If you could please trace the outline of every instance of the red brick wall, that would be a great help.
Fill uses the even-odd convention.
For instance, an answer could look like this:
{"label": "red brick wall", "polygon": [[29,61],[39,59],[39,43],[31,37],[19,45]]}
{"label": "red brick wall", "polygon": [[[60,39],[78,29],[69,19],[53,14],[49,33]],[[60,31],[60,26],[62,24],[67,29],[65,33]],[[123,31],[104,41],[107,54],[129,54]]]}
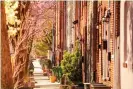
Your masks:
{"label": "red brick wall", "polygon": [[66,42],[65,38],[66,40],[66,34],[65,36],[66,32],[65,34],[66,30],[65,27],[66,29],[66,21],[65,23],[66,19],[65,21],[66,17],[65,19],[66,15],[66,12],[65,1],[57,1],[56,6],[56,46],[55,44],[56,48],[55,46],[56,50],[56,59],[59,64],[59,61],[61,61],[63,56],[63,51],[65,48]]}
{"label": "red brick wall", "polygon": [[[103,80],[102,78],[103,72],[102,74],[103,70],[103,61],[104,60],[103,58],[104,54],[103,53],[103,49],[101,49],[103,48],[99,49],[101,48],[97,49],[97,57],[98,55],[97,59],[98,58],[96,62],[97,76],[97,82],[102,83],[103,83],[109,86],[113,86],[113,77],[114,71],[113,69],[114,65],[113,60],[115,60],[111,58],[111,63],[110,61],[109,67],[110,71],[109,69],[110,80]],[[105,14],[104,9],[104,8],[108,9],[109,7],[108,1],[99,1],[98,3],[98,7],[100,8],[97,8],[99,12],[98,16],[99,20],[98,19],[99,24],[99,28],[97,38],[99,42],[98,41],[98,46],[100,43],[101,47],[103,47],[103,42],[102,44],[103,38],[103,27],[102,16]],[[113,44],[114,46],[114,40],[113,42],[114,36],[114,2],[112,1],[110,1],[110,7],[111,15],[110,20],[109,24],[110,22],[110,28],[109,26],[110,30],[110,42],[109,40],[110,50],[111,54],[114,54],[114,48]],[[106,61],[107,60],[109,59],[106,59]]]}
{"label": "red brick wall", "polygon": [[[90,7],[93,9],[97,9],[94,11],[97,11],[96,15],[93,16],[96,16],[97,14],[97,18],[94,20],[95,24],[92,24],[95,26],[93,26],[95,30],[92,30],[97,32],[93,32],[94,39],[93,40],[93,57],[94,61],[92,62],[96,63],[94,65],[94,72],[96,69],[96,82],[103,83],[109,86],[113,86],[114,62],[112,57],[110,64],[109,65],[110,71],[109,69],[110,80],[104,80],[102,79],[103,71],[103,60],[106,60],[104,59],[103,58],[104,54],[103,53],[103,48],[102,50],[103,45],[102,40],[103,42],[103,25],[102,18],[105,13],[104,10],[104,8],[108,9],[109,8],[108,3],[108,1],[98,1],[98,8],[96,8]],[[82,56],[84,56],[85,58],[86,52],[86,34],[87,36],[85,27],[87,24],[87,17],[86,12],[87,10],[86,5],[86,1],[78,2],[76,0],[76,5],[75,12],[76,10],[75,20],[78,20],[78,24],[75,25],[75,28],[76,36],[74,37],[78,36],[83,39],[81,41],[82,49]],[[62,1],[61,3],[60,1],[58,5],[59,9],[59,13],[57,13],[58,17],[56,21],[57,21],[56,30],[56,34],[57,38],[56,47],[57,48],[58,44],[62,49],[63,50],[65,46],[65,31],[66,33],[65,26],[65,18],[66,20],[65,11],[65,3]],[[114,25],[114,20],[115,20],[118,18],[114,19],[114,1],[110,1],[110,9],[111,13],[110,22],[110,41],[109,40],[110,50],[111,54],[114,55],[114,36],[115,32]],[[85,78],[84,71],[85,73],[84,65],[83,66],[83,83]],[[98,24],[98,29],[95,29],[96,27],[96,21]],[[60,54],[60,57],[62,57],[63,54]],[[99,47],[100,44],[101,46],[101,48],[97,48]],[[61,60],[61,58],[59,59]]]}

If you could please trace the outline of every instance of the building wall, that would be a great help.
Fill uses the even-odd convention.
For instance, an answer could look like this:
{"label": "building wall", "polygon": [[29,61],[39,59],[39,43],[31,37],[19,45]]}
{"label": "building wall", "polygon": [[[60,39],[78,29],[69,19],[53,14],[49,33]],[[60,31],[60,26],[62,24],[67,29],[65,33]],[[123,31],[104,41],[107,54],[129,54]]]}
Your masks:
{"label": "building wall", "polygon": [[81,51],[82,57],[82,78],[84,83],[85,81],[85,72],[86,72],[85,68],[86,56],[87,42],[87,1],[76,1],[75,4],[75,21],[77,21],[77,22],[74,27],[75,27],[75,33],[76,31],[75,35],[76,39],[74,40],[77,40],[77,38],[80,42]]}
{"label": "building wall", "polygon": [[[121,8],[118,4],[118,2],[109,0],[111,1],[101,1],[95,2],[99,4],[96,4],[92,1],[80,1],[71,1],[63,2],[58,2],[57,8],[56,25],[56,50],[60,51],[58,56],[61,61],[63,53],[62,53],[64,49],[65,51],[65,46],[67,46],[67,49],[72,50],[68,48],[70,48],[70,44],[74,44],[75,41],[78,36],[79,39],[81,44],[83,61],[82,70],[83,82],[91,82],[92,79],[98,83],[103,83],[107,85],[107,86],[111,86],[114,89],[132,89],[133,85],[133,58],[132,60],[133,54],[133,20],[132,16],[133,12],[133,3],[131,2],[121,2]],[[110,22],[103,22],[103,17],[106,13],[107,9],[108,9],[110,8],[111,15],[109,21]],[[103,41],[105,38],[107,41],[107,48],[105,51]],[[78,20],[78,23],[74,25],[72,21]],[[119,41],[120,43],[120,51],[119,48]],[[110,51],[111,55],[108,55]],[[61,48],[61,50],[58,49]]]}
{"label": "building wall", "polygon": [[87,24],[87,31],[85,32],[86,34],[84,35],[88,36],[85,38],[87,39],[85,45],[87,46],[83,49],[86,49],[84,50],[86,53],[85,57],[86,55],[85,70],[85,76],[86,82],[91,82],[96,81],[96,59],[97,55],[96,57],[97,53],[96,51],[97,49],[97,45],[96,47],[97,43],[96,45],[97,41],[97,32],[96,28],[97,20],[97,1],[88,1],[87,4],[87,15],[85,19],[86,19],[87,23],[86,26]]}
{"label": "building wall", "polygon": [[[72,41],[72,45],[73,43],[72,47],[73,46],[72,48],[74,48],[76,37],[76,33],[74,25],[72,25],[72,39],[71,37]],[[76,16],[75,11],[75,2],[76,4],[75,0],[73,0],[72,11],[72,23],[75,19],[75,14]],[[72,50],[73,52],[73,49]]]}
{"label": "building wall", "polygon": [[[97,57],[98,56],[96,60],[96,80],[97,82],[107,84],[105,85],[113,87],[114,69],[114,42],[114,19],[115,21],[114,16],[114,1],[98,1],[98,9],[97,7],[98,13],[98,28],[97,32],[98,30],[98,36],[97,34],[98,38],[97,37],[98,41],[98,45],[97,43],[98,48],[96,52],[98,52],[98,53]],[[111,16],[109,20],[109,22],[103,22],[103,21],[102,17],[104,16],[106,12],[105,11],[110,8]],[[106,50],[104,49],[103,40],[106,39],[107,41],[107,48]],[[109,51],[111,54],[110,60],[108,60]]]}
{"label": "building wall", "polygon": [[71,52],[73,48],[73,46],[75,43],[75,31],[73,21],[75,20],[74,16],[75,18],[75,2],[73,1],[67,1],[66,4],[66,40],[67,50]]}
{"label": "building wall", "polygon": [[91,47],[90,49],[91,45],[90,43],[91,39],[90,37],[91,35],[90,31],[91,27],[91,23],[92,19],[91,21],[92,17],[92,4],[93,6],[92,1],[88,1],[87,4],[87,51],[86,55],[87,53],[86,58],[86,66],[85,64],[86,72],[86,77],[85,75],[86,82],[90,82],[91,78],[91,71],[90,73],[91,69],[90,71],[91,65],[91,61],[90,63],[91,55]]}
{"label": "building wall", "polygon": [[86,44],[87,40],[87,2],[85,1],[81,1],[80,6],[81,7],[80,12],[81,10],[79,21],[80,21],[79,24],[80,26],[79,27],[80,29],[81,39],[80,43],[81,41],[81,46],[82,50],[81,48],[82,53],[83,63],[82,64],[82,68],[83,82],[85,82],[86,77],[85,79],[86,67],[85,69],[86,61],[86,48],[87,50],[86,46],[87,42]]}
{"label": "building wall", "polygon": [[63,50],[67,49],[66,48],[66,2],[64,1],[57,1],[56,4],[56,42],[55,46],[56,56],[56,63],[58,66],[63,57]]}
{"label": "building wall", "polygon": [[59,51],[57,50],[58,48],[59,43],[60,45],[60,34],[59,30],[60,28],[60,22],[59,24],[60,20],[60,2],[58,0],[56,3],[56,28],[55,26],[56,29],[55,31],[56,35],[55,33],[56,38],[55,41],[56,39],[55,46],[55,55],[56,63],[54,64],[59,64]]}
{"label": "building wall", "polygon": [[113,39],[114,47],[114,66],[113,64],[114,68],[114,73],[113,71],[114,79],[113,77],[114,80],[113,85],[113,89],[121,89],[120,82],[120,1],[116,1],[114,4],[114,20],[115,18],[114,23],[114,41]]}
{"label": "building wall", "polygon": [[132,18],[133,14],[133,2],[129,1],[124,1],[122,2],[121,3],[120,21],[120,30],[121,28],[120,33],[120,63],[121,73],[120,71],[121,75],[121,89],[133,89],[133,16]]}

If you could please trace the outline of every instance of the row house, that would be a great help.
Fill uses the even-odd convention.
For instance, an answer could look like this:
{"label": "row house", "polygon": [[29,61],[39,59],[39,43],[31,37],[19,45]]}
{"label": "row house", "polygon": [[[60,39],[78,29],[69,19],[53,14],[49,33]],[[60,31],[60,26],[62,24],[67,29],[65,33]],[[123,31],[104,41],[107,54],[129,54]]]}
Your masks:
{"label": "row house", "polygon": [[82,77],[83,83],[89,82],[102,83],[108,86],[112,87],[112,89],[132,89],[133,87],[132,85],[133,81],[133,45],[132,47],[133,41],[133,17],[132,19],[133,12],[132,14],[133,8],[133,2],[131,1],[111,1],[113,0],[103,1],[100,0],[96,1],[57,1],[56,6],[56,21],[55,44],[56,64],[59,65],[63,57],[63,51],[66,50],[72,52],[75,44],[75,41],[78,40],[80,41],[82,57]]}
{"label": "row house", "polygon": [[55,53],[56,65],[59,65],[61,60],[63,57],[63,52],[66,48],[66,24],[65,26],[66,22],[66,2],[62,1],[57,1],[56,4],[56,23],[55,30],[56,28],[55,33]]}
{"label": "row house", "polygon": [[[99,83],[104,83],[105,85],[113,87],[113,83],[117,80],[114,80],[114,66],[115,56],[114,58],[115,52],[115,41],[117,37],[118,35],[119,37],[119,32],[120,24],[119,26],[120,20],[119,14],[120,8],[119,6],[120,2],[114,1],[98,1],[97,4],[97,15],[96,32],[97,34],[95,46],[96,46],[96,53],[95,51],[96,56],[95,63],[96,63],[95,67],[94,67],[96,71],[95,72],[95,81]],[[117,77],[119,77],[118,75]],[[119,89],[118,87],[117,89]],[[117,71],[118,73],[118,70]]]}
{"label": "row house", "polygon": [[[89,17],[87,17],[88,12],[87,9],[88,2],[86,1],[57,1],[56,6],[56,32],[55,36],[56,36],[55,40],[56,40],[55,44],[56,58],[56,64],[60,64],[60,62],[62,59],[63,52],[64,50],[68,50],[68,51],[72,52],[75,44],[75,41],[78,40],[80,41],[82,57],[82,68],[83,82],[85,82],[91,80],[89,75],[90,73],[90,69],[93,73],[93,67],[91,70],[89,65],[93,64],[89,62],[91,61],[90,54],[90,31],[88,31],[88,27],[91,27],[91,25],[88,25],[87,19],[89,19]],[[93,55],[95,58],[95,53]],[[92,22],[88,20],[90,23]],[[89,34],[89,36],[86,35]],[[90,28],[93,29],[95,28]],[[93,33],[95,34],[94,31]],[[94,48],[95,50],[95,45]],[[88,43],[88,47],[87,45]],[[93,43],[92,45],[94,45]],[[91,11],[91,8],[90,9]],[[93,22],[93,19],[92,20]],[[95,44],[95,41],[94,42]],[[87,69],[89,70],[86,70]]]}
{"label": "row house", "polygon": [[133,84],[133,71],[132,73],[133,67],[133,48],[132,50],[133,46],[133,34],[132,36],[133,31],[132,26],[133,22],[131,14],[132,16],[133,14],[132,12],[133,8],[133,2],[131,1],[112,1],[108,0],[110,1],[98,1],[97,8],[97,22],[96,27],[97,25],[97,31],[96,33],[98,37],[97,36],[96,43],[96,62],[95,60],[96,65],[94,68],[96,67],[96,79],[95,81],[99,83],[103,83],[107,85],[107,86],[111,86],[114,89],[132,89],[133,87],[132,82]]}

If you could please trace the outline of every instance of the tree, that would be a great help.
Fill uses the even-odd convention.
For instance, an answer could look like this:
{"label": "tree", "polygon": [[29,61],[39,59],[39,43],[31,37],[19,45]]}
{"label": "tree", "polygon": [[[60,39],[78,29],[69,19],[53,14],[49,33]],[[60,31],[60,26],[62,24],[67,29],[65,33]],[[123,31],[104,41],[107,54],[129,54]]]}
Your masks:
{"label": "tree", "polygon": [[[48,50],[52,50],[52,32],[50,29],[50,32],[45,35],[41,37],[41,39],[37,40],[32,44],[34,44],[33,49],[34,53],[32,54],[39,56],[47,56],[47,54]],[[45,32],[43,33],[45,34]]]}
{"label": "tree", "polygon": [[2,17],[1,18],[2,22],[1,27],[2,25],[1,32],[2,34],[1,35],[2,39],[1,40],[2,44],[1,42],[2,46],[1,45],[2,48],[2,70],[1,74],[2,72],[2,77],[1,81],[2,85],[2,89],[13,89],[13,85],[12,70],[11,61],[10,56],[9,45],[8,40],[8,36],[6,24],[6,17],[4,3],[2,0],[1,5],[1,11],[2,11],[1,15]]}
{"label": "tree", "polygon": [[35,56],[46,56],[48,51],[48,50],[52,50],[52,34],[53,24],[55,24],[55,15],[56,17],[55,12],[55,4],[56,6],[55,2],[47,1],[46,1],[44,9],[44,14],[38,18],[43,18],[44,21],[43,22],[41,26],[42,27],[40,32],[38,36],[38,34],[34,36],[36,37],[34,39],[32,52],[31,54]]}
{"label": "tree", "polygon": [[[10,9],[12,12],[12,16],[11,18],[9,13],[9,18],[7,20],[9,33],[12,33],[9,35],[12,46],[13,44],[14,54],[14,69],[13,73],[14,85],[14,89],[18,89],[22,87],[24,87],[25,83],[25,79],[28,75],[27,73],[29,61],[29,57],[31,50],[34,36],[39,35],[37,34],[41,33],[42,27],[45,22],[47,22],[47,20],[45,20],[45,15],[44,17],[45,12],[46,12],[53,7],[51,3],[46,1],[46,2],[22,1],[14,1],[10,2],[10,0],[8,4],[7,2],[7,8],[8,6],[7,13],[6,12],[8,18],[8,10],[10,13]],[[20,20],[20,24],[19,22]],[[46,32],[45,34],[47,34]]]}
{"label": "tree", "polygon": [[[10,41],[14,50],[14,56],[13,58],[14,62],[13,79],[14,85],[14,89],[18,89],[22,87],[24,87],[25,83],[25,77],[29,76],[28,75],[27,73],[29,61],[29,57],[31,50],[34,37],[41,33],[42,31],[42,27],[44,23],[47,23],[48,19],[46,21],[46,17],[48,17],[51,15],[46,16],[45,13],[48,12],[49,12],[49,10],[53,8],[54,3],[52,1],[52,3],[48,1],[44,2],[34,1],[7,1],[6,4],[6,12],[7,20],[8,30]],[[47,30],[45,34],[47,34],[48,31]],[[51,16],[50,18],[52,18]]]}
{"label": "tree", "polygon": [[[36,30],[31,28],[36,24],[36,21],[31,22],[30,20],[32,19],[31,15],[29,13],[32,11],[30,10],[29,9],[30,2],[28,1],[23,2],[19,1],[18,3],[18,1],[14,1],[10,2],[11,1],[7,2],[9,1],[5,2],[6,6],[6,13],[7,19],[8,31],[10,40],[13,45],[14,53],[14,66],[15,66],[14,68],[13,75],[14,89],[18,89],[22,87],[24,87],[24,80],[27,72],[29,59],[29,54],[31,49],[33,38],[35,32],[33,31]],[[38,18],[33,18],[33,20],[35,20]],[[19,25],[18,23],[19,21]],[[10,13],[11,12],[13,13]]]}

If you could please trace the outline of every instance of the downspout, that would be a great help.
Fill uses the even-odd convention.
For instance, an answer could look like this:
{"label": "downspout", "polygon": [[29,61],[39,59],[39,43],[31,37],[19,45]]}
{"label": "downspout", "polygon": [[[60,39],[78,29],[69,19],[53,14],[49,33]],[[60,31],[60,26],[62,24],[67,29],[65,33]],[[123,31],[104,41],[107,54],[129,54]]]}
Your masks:
{"label": "downspout", "polygon": [[90,37],[90,48],[91,52],[90,63],[90,83],[94,82],[93,81],[93,30],[92,32],[93,28],[93,17],[94,19],[93,15],[94,7],[93,9],[94,3],[94,1],[91,1],[92,5],[91,8],[92,6],[91,19],[91,24],[90,22],[91,25],[90,34],[91,32]]}
{"label": "downspout", "polygon": [[[107,37],[108,41],[108,48],[107,51],[108,49],[107,54],[109,57],[110,49],[110,20],[109,18],[108,29],[108,39]],[[107,69],[108,67],[106,77],[108,80],[110,76],[109,71],[111,70],[109,68],[110,64],[109,66],[109,61],[110,61],[112,60],[107,60]],[[110,10],[110,0],[108,0],[108,7]]]}
{"label": "downspout", "polygon": [[57,25],[56,21],[57,17],[56,19],[57,13],[56,14],[57,10],[57,3],[56,1],[55,8],[55,22],[53,26],[53,36],[54,34],[53,39],[53,50],[52,55],[53,53],[53,59],[52,57],[53,61],[53,65],[55,66],[56,64],[55,55],[56,57],[55,53],[55,49],[56,39],[56,23]]}
{"label": "downspout", "polygon": [[53,26],[52,33],[53,37],[52,41],[53,39],[52,46],[53,46],[52,49],[52,59],[54,67],[55,65],[55,29],[53,24]]}
{"label": "downspout", "polygon": [[116,80],[115,79],[116,75],[115,72],[116,74],[115,66],[116,68],[116,64],[115,59],[116,61],[115,56],[116,56],[115,51],[116,46],[115,45],[116,45],[115,34],[115,27],[116,29],[115,24],[115,13],[116,15],[115,10],[116,6],[115,8],[115,2],[114,4],[114,32],[113,30],[114,36],[113,35],[114,39],[113,37],[114,42],[114,79],[112,80],[115,80],[113,86],[114,89],[116,89],[117,85],[116,84]]}
{"label": "downspout", "polygon": [[90,71],[90,62],[89,58],[90,54],[89,56],[90,45],[89,46],[88,48],[88,44],[90,44],[90,40],[90,36],[88,34],[90,29],[89,28],[89,16],[90,18],[89,11],[90,11],[89,4],[91,2],[87,2],[87,59],[86,64],[87,62],[86,69],[87,73],[86,74],[86,81],[84,82],[90,82],[90,75],[89,77]]}

